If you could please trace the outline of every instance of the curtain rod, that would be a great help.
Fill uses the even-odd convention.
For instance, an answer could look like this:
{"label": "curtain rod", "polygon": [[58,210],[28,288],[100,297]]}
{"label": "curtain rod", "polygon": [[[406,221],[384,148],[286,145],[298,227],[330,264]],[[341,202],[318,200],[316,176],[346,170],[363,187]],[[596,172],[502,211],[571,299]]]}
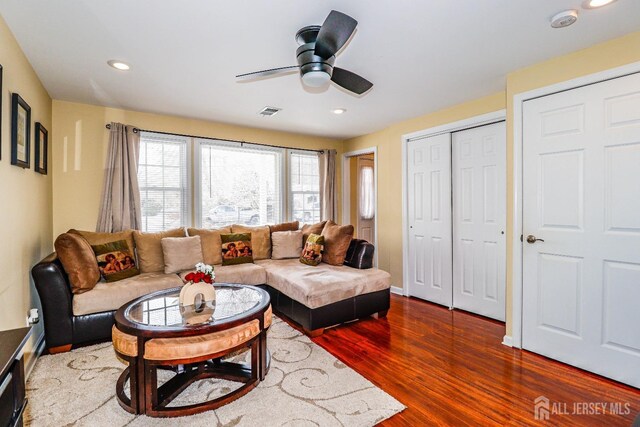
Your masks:
{"label": "curtain rod", "polygon": [[[323,150],[310,149],[291,147],[261,143],[257,143],[248,141],[216,138],[185,134],[167,132],[163,132],[141,129],[133,127],[133,132],[135,133],[144,132],[151,133],[169,135],[185,137],[191,138],[210,139],[230,142],[237,143],[241,145],[246,144],[256,145],[274,148],[297,150],[298,151],[307,151],[311,152],[322,153]],[[106,124],[106,129],[111,129],[111,124]]]}

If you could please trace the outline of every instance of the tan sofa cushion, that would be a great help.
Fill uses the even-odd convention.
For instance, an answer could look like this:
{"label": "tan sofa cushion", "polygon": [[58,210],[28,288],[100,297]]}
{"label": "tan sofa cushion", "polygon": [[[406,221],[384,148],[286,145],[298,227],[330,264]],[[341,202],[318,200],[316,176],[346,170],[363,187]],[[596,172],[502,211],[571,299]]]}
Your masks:
{"label": "tan sofa cushion", "polygon": [[295,231],[285,231],[275,232],[271,234],[272,246],[272,259],[276,259],[299,258],[302,251],[302,230],[297,230]]}
{"label": "tan sofa cushion", "polygon": [[148,360],[160,360],[168,361],[173,360],[197,358],[218,353],[238,346],[248,341],[257,336],[260,332],[259,321],[256,319],[244,324],[225,330],[208,334],[188,337],[168,338],[157,338],[149,340],[145,344],[145,349],[144,358]]}
{"label": "tan sofa cushion", "polygon": [[375,268],[360,270],[345,266],[334,266],[322,263],[314,268],[301,263],[296,259],[287,260],[267,260],[259,261],[258,265],[265,268],[267,273],[267,283],[284,294],[310,308],[317,308],[355,296],[387,289],[391,286],[391,276],[386,272]]}
{"label": "tan sofa cushion", "polygon": [[86,239],[91,246],[101,245],[121,240],[125,240],[129,247],[131,254],[134,254],[135,246],[133,236],[133,230],[126,230],[119,232],[112,233],[87,231],[71,229],[67,232],[80,235]]}
{"label": "tan sofa cushion", "polygon": [[288,222],[272,225],[269,226],[270,230],[271,233],[285,231],[295,231],[299,230],[299,221],[295,221],[291,222]]}
{"label": "tan sofa cushion", "polygon": [[263,226],[251,227],[234,224],[232,227],[232,233],[251,233],[251,240],[254,260],[268,259],[271,258],[271,234],[269,226]]}
{"label": "tan sofa cushion", "polygon": [[176,273],[188,269],[194,268],[196,264],[203,262],[203,256],[201,243],[201,239],[198,235],[191,237],[166,237],[161,240],[164,262],[164,270],[165,274]]}
{"label": "tan sofa cushion", "polygon": [[126,303],[143,295],[156,291],[182,286],[183,282],[178,275],[174,274],[154,273],[147,273],[136,276],[111,283],[100,282],[90,291],[74,296],[73,301],[73,314],[77,316],[101,312],[116,310]]}
{"label": "tan sofa cushion", "polygon": [[321,235],[322,232],[327,221],[321,221],[321,222],[314,224],[307,224],[303,225],[301,229],[303,233],[303,247],[306,242],[307,239],[310,234],[314,234]]}
{"label": "tan sofa cushion", "polygon": [[222,250],[221,234],[226,234],[231,233],[231,226],[214,229],[204,229],[188,228],[187,232],[189,236],[200,236],[201,240],[202,250],[205,264],[214,265],[218,265],[222,263],[222,258],[221,254]]}
{"label": "tan sofa cushion", "polygon": [[72,233],[62,233],[55,241],[54,245],[57,255],[65,270],[68,275],[73,294],[79,294],[92,290],[100,279],[100,273],[94,251],[88,242],[80,235]]}
{"label": "tan sofa cushion", "polygon": [[148,233],[135,230],[133,234],[137,252],[138,266],[142,273],[164,272],[164,257],[161,242],[162,238],[169,237],[186,237],[184,228],[178,228],[176,229],[154,233]]}
{"label": "tan sofa cushion", "polygon": [[332,221],[327,221],[321,235],[324,236],[324,249],[322,258],[322,262],[337,266],[343,265],[345,257],[354,233],[354,229],[353,225],[339,225]]}
{"label": "tan sofa cushion", "polygon": [[[262,267],[253,263],[245,263],[243,264],[220,266],[215,266],[215,282],[220,283],[229,283],[253,285],[258,285],[265,284],[267,277],[265,269]],[[186,270],[179,274],[183,282],[186,283],[185,276],[194,269]]]}

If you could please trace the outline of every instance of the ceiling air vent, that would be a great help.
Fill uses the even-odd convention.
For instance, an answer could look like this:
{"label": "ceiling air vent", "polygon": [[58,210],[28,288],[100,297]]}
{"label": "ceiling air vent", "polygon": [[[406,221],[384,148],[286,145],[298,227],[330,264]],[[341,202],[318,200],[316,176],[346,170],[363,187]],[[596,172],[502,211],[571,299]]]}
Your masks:
{"label": "ceiling air vent", "polygon": [[275,107],[271,107],[267,106],[259,112],[260,115],[267,116],[272,116],[278,113],[282,109]]}

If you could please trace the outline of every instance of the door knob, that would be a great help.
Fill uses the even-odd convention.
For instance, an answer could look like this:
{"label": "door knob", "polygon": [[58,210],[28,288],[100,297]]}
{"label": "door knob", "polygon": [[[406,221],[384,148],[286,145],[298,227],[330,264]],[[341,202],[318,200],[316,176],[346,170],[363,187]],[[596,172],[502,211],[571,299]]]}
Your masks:
{"label": "door knob", "polygon": [[537,238],[533,235],[528,235],[526,239],[527,242],[531,244],[535,243],[537,241],[544,242],[544,240],[543,239],[539,239]]}

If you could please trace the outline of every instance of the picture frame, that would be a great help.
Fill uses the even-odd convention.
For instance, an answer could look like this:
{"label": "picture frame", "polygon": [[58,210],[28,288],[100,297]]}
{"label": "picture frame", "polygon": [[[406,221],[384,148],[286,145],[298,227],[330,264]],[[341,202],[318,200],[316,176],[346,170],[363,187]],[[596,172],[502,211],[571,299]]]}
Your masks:
{"label": "picture frame", "polygon": [[11,164],[24,168],[30,168],[30,147],[31,125],[31,107],[16,93],[12,93],[12,116],[11,133]]}
{"label": "picture frame", "polygon": [[40,174],[47,175],[48,163],[48,131],[40,122],[36,122],[35,127],[35,151],[34,170]]}

